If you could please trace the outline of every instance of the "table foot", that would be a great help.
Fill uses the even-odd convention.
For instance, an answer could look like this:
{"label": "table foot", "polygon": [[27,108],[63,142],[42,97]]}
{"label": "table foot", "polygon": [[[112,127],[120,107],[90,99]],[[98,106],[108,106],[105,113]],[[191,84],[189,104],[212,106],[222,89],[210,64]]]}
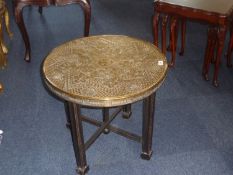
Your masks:
{"label": "table foot", "polygon": [[[103,108],[102,111],[103,122],[108,122],[109,120],[109,109],[107,108]],[[110,132],[109,128],[105,128],[103,131],[104,134],[108,134]]]}
{"label": "table foot", "polygon": [[152,156],[153,152],[153,151],[148,152],[150,153],[142,152],[141,154],[141,158],[145,160],[150,160]]}
{"label": "table foot", "polygon": [[133,112],[123,112],[122,117],[122,118],[127,119],[129,119],[132,113]]}
{"label": "table foot", "polygon": [[182,56],[184,55],[184,51],[183,50],[179,52],[179,55]]}
{"label": "table foot", "polygon": [[213,84],[215,87],[219,87],[219,83],[216,79],[215,81],[214,79]]}
{"label": "table foot", "polygon": [[172,68],[173,68],[175,64],[173,63],[175,62],[170,62],[168,66]]}
{"label": "table foot", "polygon": [[83,175],[85,175],[89,170],[89,166],[85,166],[85,167],[80,168],[82,167],[78,168],[76,169],[78,170],[76,170],[78,174]]}
{"label": "table foot", "polygon": [[66,123],[66,127],[69,129],[71,129],[71,124],[70,123]]}
{"label": "table foot", "polygon": [[122,118],[127,119],[129,119],[132,113],[131,108],[131,104],[123,106],[123,109]]}
{"label": "table foot", "polygon": [[209,81],[209,77],[208,73],[203,73],[203,76],[204,80]]}

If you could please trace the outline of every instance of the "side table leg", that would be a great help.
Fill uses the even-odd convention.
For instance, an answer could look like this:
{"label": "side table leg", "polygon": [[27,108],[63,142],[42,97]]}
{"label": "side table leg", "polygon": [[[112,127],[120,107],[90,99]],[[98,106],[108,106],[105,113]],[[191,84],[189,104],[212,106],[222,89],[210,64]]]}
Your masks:
{"label": "side table leg", "polygon": [[31,55],[31,51],[29,39],[25,26],[23,18],[22,11],[25,6],[27,6],[27,4],[21,3],[16,3],[18,4],[14,4],[14,10],[16,22],[19,28],[24,41],[26,50],[25,53],[25,61],[30,62]]}
{"label": "side table leg", "polygon": [[202,71],[203,78],[207,81],[209,80],[209,70],[211,59],[211,55],[212,55],[214,54],[210,52],[213,50],[213,39],[214,41],[216,36],[215,36],[217,31],[216,30],[214,26],[209,26],[208,31],[207,43],[206,45],[205,54],[203,66]]}
{"label": "side table leg", "polygon": [[227,65],[228,67],[232,67],[231,55],[233,50],[233,23],[232,21],[232,26],[230,30],[230,40],[228,45],[227,56]]}
{"label": "side table leg", "polygon": [[152,155],[152,142],[153,130],[154,116],[155,102],[155,98],[156,94],[154,93],[148,97],[147,98],[143,100],[143,119],[142,136],[142,149],[141,158],[143,159],[150,160],[150,159]]}
{"label": "side table leg", "polygon": [[131,104],[129,104],[124,106],[123,107],[123,113],[122,117],[125,119],[129,119],[132,113],[131,110]]}
{"label": "side table leg", "polygon": [[167,27],[168,15],[164,15],[166,16],[163,16],[162,23],[162,52],[165,56],[166,54],[166,33]]}
{"label": "side table leg", "polygon": [[186,37],[186,20],[185,19],[181,19],[181,49],[179,53],[180,56],[183,56],[184,52],[185,43]]}
{"label": "side table leg", "polygon": [[219,67],[222,53],[224,45],[225,38],[226,34],[227,28],[226,26],[220,26],[218,32],[217,37],[218,45],[216,59],[215,67],[214,72],[213,83],[216,88],[219,85],[218,80]]}
{"label": "side table leg", "polygon": [[[109,108],[103,108],[102,111],[103,118],[103,122],[107,122],[109,119]],[[111,131],[107,128],[105,128],[103,132],[105,134],[107,134]]]}
{"label": "side table leg", "polygon": [[153,19],[153,28],[154,40],[154,44],[157,48],[158,46],[158,31],[159,17],[159,13],[155,13]]}
{"label": "side table leg", "polygon": [[175,17],[174,16],[171,20],[170,32],[171,38],[171,49],[172,55],[171,62],[169,64],[170,67],[173,67],[175,64],[176,50],[175,51],[176,43],[176,34],[177,18]]}
{"label": "side table leg", "polygon": [[69,110],[70,115],[71,127],[71,132],[73,144],[76,159],[77,167],[78,165],[77,172],[81,175],[85,175],[89,169],[89,166],[87,165],[85,149],[83,134],[83,130],[81,118],[80,106],[76,104],[72,103],[70,105],[70,112]]}
{"label": "side table leg", "polygon": [[[89,0],[81,0],[80,4],[83,10],[85,19],[84,34],[84,36],[89,36],[90,27],[91,13],[91,8]],[[79,3],[80,0],[78,0]]]}

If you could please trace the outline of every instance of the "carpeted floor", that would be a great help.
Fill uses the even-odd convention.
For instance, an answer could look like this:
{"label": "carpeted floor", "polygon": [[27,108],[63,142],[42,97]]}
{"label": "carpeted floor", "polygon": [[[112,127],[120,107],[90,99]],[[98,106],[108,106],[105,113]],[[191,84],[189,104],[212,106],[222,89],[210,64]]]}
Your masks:
{"label": "carpeted floor", "polygon": [[[233,69],[226,68],[226,59],[222,60],[219,78],[221,83],[219,88],[213,87],[211,83],[203,80],[201,76],[201,71],[206,41],[207,25],[189,22],[187,28],[187,40],[184,57],[177,56],[177,60],[175,68],[169,70],[168,76],[164,84],[158,91],[157,95],[153,143],[154,154],[150,162],[140,159],[141,145],[114,134],[101,136],[87,152],[87,160],[90,167],[89,175],[117,175],[121,174],[138,175],[233,175]],[[58,8],[54,7],[45,8],[42,17],[37,11],[36,7],[24,8],[25,21],[30,37],[32,52],[32,63],[27,63],[23,60],[24,54],[24,44],[12,14],[12,4],[9,0],[7,4],[11,14],[11,26],[14,36],[12,41],[5,37],[10,50],[8,57],[8,65],[5,69],[0,71],[0,80],[4,86],[4,91],[0,96],[0,128],[4,131],[2,143],[0,147],[0,175],[75,175],[75,159],[69,130],[65,126],[65,113],[63,103],[49,94],[42,84],[40,69],[41,62],[51,49],[66,41],[83,36],[83,16],[80,6],[72,5]],[[91,35],[104,34],[124,34],[153,42],[151,18],[153,13],[152,0],[91,0],[92,10]],[[141,102],[133,104],[133,117],[128,121],[117,119],[114,123],[119,126],[141,134]],[[84,114],[97,118],[101,118],[101,111],[97,110],[83,109]],[[85,124],[84,129],[86,139],[96,129]]]}

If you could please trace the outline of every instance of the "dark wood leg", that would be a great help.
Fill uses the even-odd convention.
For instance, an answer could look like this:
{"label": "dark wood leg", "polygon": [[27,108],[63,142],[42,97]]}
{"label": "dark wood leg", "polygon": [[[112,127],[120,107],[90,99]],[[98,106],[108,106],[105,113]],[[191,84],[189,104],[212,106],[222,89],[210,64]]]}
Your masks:
{"label": "dark wood leg", "polygon": [[66,101],[64,101],[64,105],[66,114],[66,122],[67,120],[66,126],[67,128],[71,128],[70,112],[72,109],[72,105],[71,107],[72,104]]}
{"label": "dark wood leg", "polygon": [[171,19],[170,33],[171,37],[171,43],[170,45],[172,54],[172,58],[170,63],[169,64],[170,67],[173,67],[175,64],[175,58],[176,54],[175,45],[176,45],[175,41],[176,41],[175,37],[176,33],[175,35],[176,32],[177,18],[175,18],[175,17]]}
{"label": "dark wood leg", "polygon": [[[108,122],[109,120],[109,108],[103,108],[102,111],[103,118],[103,122]],[[109,128],[105,128],[103,132],[104,134],[108,134],[110,132]]]}
{"label": "dark wood leg", "polygon": [[42,6],[39,6],[38,11],[42,16],[43,10]]}
{"label": "dark wood leg", "polygon": [[184,52],[185,43],[186,37],[186,20],[185,19],[181,19],[181,51],[180,49],[179,55],[183,56]]}
{"label": "dark wood leg", "polygon": [[207,43],[205,52],[205,56],[203,65],[202,74],[205,80],[208,81],[209,79],[208,72],[209,74],[209,69],[211,58],[210,54],[212,49],[211,48],[213,44],[213,38],[216,32],[214,27],[213,26],[209,26],[208,31]]}
{"label": "dark wood leg", "polygon": [[225,38],[226,34],[227,28],[226,26],[220,26],[218,32],[217,36],[218,44],[217,52],[216,56],[216,60],[214,72],[213,83],[216,88],[219,85],[218,80],[219,67],[222,53],[224,45]]}
{"label": "dark wood leg", "polygon": [[[227,56],[227,65],[228,67],[232,67],[231,55],[233,50],[233,27],[231,27],[230,34],[230,40],[228,45]],[[232,24],[233,26],[233,21]]]}
{"label": "dark wood leg", "polygon": [[22,14],[23,8],[29,4],[20,3],[16,3],[18,4],[14,4],[14,10],[16,22],[20,30],[22,37],[24,41],[26,50],[25,53],[25,61],[30,62],[31,55],[31,51],[29,39],[25,26]]}
{"label": "dark wood leg", "polygon": [[69,110],[70,115],[71,127],[71,132],[73,144],[76,159],[77,167],[77,172],[81,175],[85,175],[89,169],[89,167],[87,164],[86,158],[84,141],[83,134],[83,130],[81,118],[80,106],[76,104],[72,103],[69,104],[70,108],[70,112]]}
{"label": "dark wood leg", "polygon": [[122,117],[125,119],[129,119],[132,113],[131,110],[131,104],[129,104],[124,106],[123,107],[123,113]]}
{"label": "dark wood leg", "polygon": [[148,97],[147,98],[143,100],[143,119],[142,136],[142,149],[141,158],[144,159],[148,160],[151,158],[152,154],[152,142],[153,130],[154,118],[155,100],[155,93],[154,93]]}
{"label": "dark wood leg", "polygon": [[155,46],[158,47],[158,31],[159,17],[159,13],[155,13],[153,19],[153,27],[154,41]]}
{"label": "dark wood leg", "polygon": [[162,52],[165,56],[166,54],[166,33],[167,27],[168,15],[164,15],[163,17],[162,24]]}
{"label": "dark wood leg", "polygon": [[[84,36],[89,36],[90,27],[91,13],[91,6],[89,0],[81,0],[81,3],[80,0],[77,0],[78,4],[79,2],[83,10],[85,19],[84,32]],[[75,1],[71,2],[74,3],[75,3]]]}

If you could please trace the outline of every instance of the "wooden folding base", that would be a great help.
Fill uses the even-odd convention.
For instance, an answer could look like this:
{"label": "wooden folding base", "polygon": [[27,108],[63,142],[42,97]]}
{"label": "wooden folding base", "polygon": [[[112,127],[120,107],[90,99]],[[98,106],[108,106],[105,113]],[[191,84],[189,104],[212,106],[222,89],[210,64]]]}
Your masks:
{"label": "wooden folding base", "polygon": [[[129,118],[131,114],[131,105],[126,105],[118,108],[109,116],[109,108],[102,108],[103,116],[103,121],[99,121],[82,115],[80,110],[81,106],[70,102],[65,102],[65,107],[67,115],[67,125],[71,130],[73,145],[76,159],[77,167],[77,172],[82,175],[85,175],[89,169],[86,159],[86,151],[95,141],[102,133],[108,134],[110,131],[125,137],[132,140],[136,141],[142,144],[142,149],[141,158],[143,159],[150,160],[152,153],[152,141],[153,129],[154,113],[155,97],[155,93],[148,97],[143,100],[143,116],[142,137],[135,134],[116,127],[110,124],[117,115],[122,111],[123,113],[122,118]],[[83,121],[96,126],[99,127],[95,133],[84,143],[82,122]]]}

